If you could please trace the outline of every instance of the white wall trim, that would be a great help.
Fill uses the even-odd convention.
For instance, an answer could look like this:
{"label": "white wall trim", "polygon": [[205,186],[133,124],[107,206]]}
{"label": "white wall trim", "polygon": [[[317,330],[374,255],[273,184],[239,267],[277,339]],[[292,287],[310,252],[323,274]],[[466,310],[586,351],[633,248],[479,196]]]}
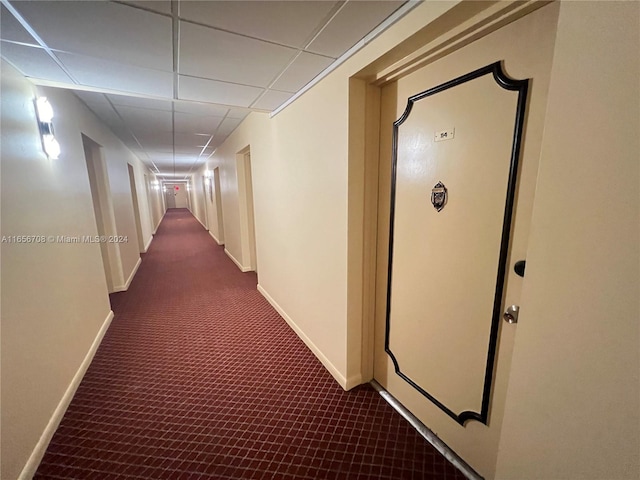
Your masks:
{"label": "white wall trim", "polygon": [[153,235],[155,235],[166,214],[166,210],[165,210],[162,215],[161,217],[157,223],[153,232]]}
{"label": "white wall trim", "polygon": [[345,386],[343,387],[345,390],[349,390],[364,383],[363,379],[362,374],[358,373],[347,378],[346,381]]}
{"label": "white wall trim", "polygon": [[198,219],[198,221],[202,226],[205,230],[209,231],[209,230],[203,222],[192,212],[192,214],[197,221]]}
{"label": "white wall trim", "polygon": [[118,292],[127,291],[139,267],[142,262],[142,258],[140,257],[139,256],[138,260],[131,273],[125,284],[126,285],[122,285],[114,287],[114,293]]}
{"label": "white wall trim", "polygon": [[151,235],[149,239],[145,245],[142,253],[146,253],[148,250],[153,240],[153,235]]}
{"label": "white wall trim", "polygon": [[215,236],[211,230],[209,230],[209,233],[211,237],[215,240],[218,245],[224,245],[224,243],[220,242],[218,238]]}
{"label": "white wall trim", "polygon": [[256,288],[272,306],[283,318],[287,323],[302,340],[311,351],[312,351],[343,389],[347,390],[361,383],[361,382],[348,386],[355,380],[355,376],[347,380],[323,353],[282,308],[268,293],[259,283]]}
{"label": "white wall trim", "polygon": [[252,268],[243,266],[225,247],[224,251],[227,255],[236,265],[243,273],[246,272],[251,271],[251,269]]}
{"label": "white wall trim", "polygon": [[109,312],[93,342],[56,408],[53,413],[39,440],[33,450],[17,480],[30,480],[34,475],[45,453],[47,448],[65,413],[93,358],[114,316],[113,310]]}

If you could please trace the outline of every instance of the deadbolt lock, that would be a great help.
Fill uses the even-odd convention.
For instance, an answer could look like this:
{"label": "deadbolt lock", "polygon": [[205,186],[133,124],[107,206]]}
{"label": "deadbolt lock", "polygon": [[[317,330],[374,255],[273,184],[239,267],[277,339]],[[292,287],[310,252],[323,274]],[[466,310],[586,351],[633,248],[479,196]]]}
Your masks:
{"label": "deadbolt lock", "polygon": [[503,319],[509,324],[513,324],[517,323],[519,314],[519,308],[521,308],[517,305],[512,305],[508,307],[507,308],[503,315]]}

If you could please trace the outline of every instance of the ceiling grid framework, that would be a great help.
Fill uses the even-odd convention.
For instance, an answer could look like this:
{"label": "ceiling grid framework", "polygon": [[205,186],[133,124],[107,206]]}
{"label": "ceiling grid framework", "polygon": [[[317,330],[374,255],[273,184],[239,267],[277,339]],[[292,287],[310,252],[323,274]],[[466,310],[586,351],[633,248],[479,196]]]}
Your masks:
{"label": "ceiling grid framework", "polygon": [[28,1],[0,0],[0,56],[37,84],[72,90],[134,153],[156,173],[185,178],[203,163],[251,111],[272,112],[289,100],[317,76],[328,69],[358,42],[399,9],[413,6],[420,2],[399,0],[205,1],[176,0],[138,1]]}

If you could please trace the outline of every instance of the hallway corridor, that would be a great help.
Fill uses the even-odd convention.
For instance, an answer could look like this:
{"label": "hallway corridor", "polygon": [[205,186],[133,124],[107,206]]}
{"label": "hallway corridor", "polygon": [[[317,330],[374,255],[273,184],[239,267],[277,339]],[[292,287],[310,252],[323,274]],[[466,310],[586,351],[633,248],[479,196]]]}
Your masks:
{"label": "hallway corridor", "polygon": [[241,273],[187,209],[170,209],[166,214],[129,290],[111,296],[114,319],[48,449],[34,478],[83,479],[332,479],[463,479],[463,475],[439,454],[368,385],[345,393],[298,337],[257,291],[255,273]]}

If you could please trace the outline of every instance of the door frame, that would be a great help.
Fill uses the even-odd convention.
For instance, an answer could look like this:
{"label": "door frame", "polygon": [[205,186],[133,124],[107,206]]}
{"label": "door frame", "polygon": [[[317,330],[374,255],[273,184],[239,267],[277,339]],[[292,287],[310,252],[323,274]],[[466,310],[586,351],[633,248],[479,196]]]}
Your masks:
{"label": "door frame", "polygon": [[137,189],[135,169],[130,163],[127,163],[127,167],[129,179],[135,227],[136,229],[136,236],[138,243],[140,253],[146,253],[145,245],[142,227],[140,212],[139,201]]}
{"label": "door frame", "polygon": [[347,327],[346,390],[350,389],[360,384],[370,382],[373,378],[376,301],[378,208],[379,135],[380,131],[380,100],[382,87],[434,62],[546,5],[552,1],[524,1],[511,0],[498,3],[465,1],[459,3],[354,75],[349,80],[349,138],[348,159],[347,290]]}
{"label": "door frame", "polygon": [[236,153],[236,165],[240,222],[241,250],[243,271],[257,271],[257,247],[255,223],[255,210],[253,188],[253,180],[251,158],[251,151],[250,144]]}

